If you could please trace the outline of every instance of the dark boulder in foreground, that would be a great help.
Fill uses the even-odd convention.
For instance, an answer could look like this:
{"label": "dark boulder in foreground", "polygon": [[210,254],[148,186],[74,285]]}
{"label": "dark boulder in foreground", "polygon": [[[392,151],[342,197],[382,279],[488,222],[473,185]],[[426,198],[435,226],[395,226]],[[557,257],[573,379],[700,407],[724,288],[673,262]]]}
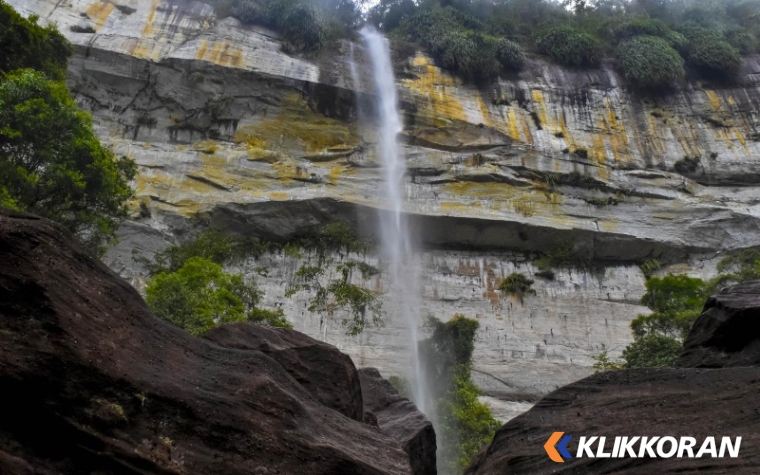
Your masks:
{"label": "dark boulder in foreground", "polygon": [[436,437],[432,424],[416,407],[410,400],[400,395],[396,389],[386,380],[382,377],[376,368],[361,368],[359,372],[365,404],[365,410],[382,431],[399,442],[404,450],[409,454],[414,475],[433,475],[437,474],[436,465]]}
{"label": "dark boulder in foreground", "polygon": [[316,340],[297,331],[280,328],[269,328],[246,324],[231,324],[218,327],[207,333],[204,337],[222,346],[235,349],[260,351],[274,359],[303,387],[322,404],[358,421],[363,421],[363,410],[362,389],[357,371],[350,357],[341,353],[333,346]]}
{"label": "dark boulder in foreground", "polygon": [[682,367],[713,367],[760,366],[760,282],[755,281],[726,288],[708,300],[702,314],[696,321],[684,345],[684,350],[676,365]]}
{"label": "dark boulder in foreground", "polygon": [[[272,340],[260,350],[237,342],[256,329],[242,324],[217,342],[193,338],[181,330],[153,317],[136,291],[97,260],[59,226],[33,216],[0,210],[0,462],[0,474],[256,474],[395,475],[412,473],[408,456],[395,441],[375,427],[353,419],[360,395],[331,396],[321,383],[302,377],[312,364],[293,350],[292,333],[283,332],[280,344]],[[357,385],[349,381],[334,390],[336,394]],[[331,349],[335,362],[346,361],[336,349]],[[318,360],[315,375],[327,368]],[[320,355],[331,350],[317,344]],[[343,372],[352,371],[342,362]]]}
{"label": "dark boulder in foreground", "polygon": [[[469,475],[615,474],[638,475],[671,475],[689,473],[709,474],[754,475],[760,473],[760,369],[754,366],[760,360],[758,350],[760,314],[760,282],[730,287],[709,300],[686,342],[679,364],[681,368],[665,369],[627,370],[598,374],[562,388],[548,395],[531,410],[503,426],[497,433],[492,444],[478,455],[465,473]],[[581,436],[606,436],[608,440],[624,436],[695,437],[699,448],[706,437],[714,436],[720,445],[721,437],[742,437],[739,456],[719,458],[576,458],[577,444]],[[555,431],[574,436],[568,447],[573,459],[560,463],[551,461],[543,446]]]}

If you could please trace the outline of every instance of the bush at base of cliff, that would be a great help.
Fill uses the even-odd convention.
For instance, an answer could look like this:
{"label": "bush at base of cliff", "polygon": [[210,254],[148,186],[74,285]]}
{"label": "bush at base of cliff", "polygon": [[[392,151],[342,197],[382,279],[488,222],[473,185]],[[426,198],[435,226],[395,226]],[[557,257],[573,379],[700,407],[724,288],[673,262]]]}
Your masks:
{"label": "bush at base of cliff", "polygon": [[588,33],[576,30],[568,26],[550,28],[539,34],[536,39],[536,46],[541,53],[550,57],[555,61],[561,64],[574,67],[590,67],[597,66],[602,60],[602,46],[595,37]]}
{"label": "bush at base of cliff", "polygon": [[7,74],[0,85],[0,191],[4,202],[12,203],[15,208],[32,212],[57,221],[79,236],[93,249],[102,250],[102,245],[113,240],[118,222],[127,215],[126,201],[133,195],[128,182],[136,175],[135,163],[125,157],[117,158],[99,142],[92,128],[90,115],[78,109],[63,82],[50,80],[43,72],[25,69]]}
{"label": "bush at base of cliff", "polygon": [[437,402],[437,410],[440,426],[440,441],[441,447],[458,447],[456,454],[441,461],[445,465],[442,469],[442,473],[461,473],[470,463],[475,455],[485,446],[491,442],[496,431],[501,425],[492,415],[489,408],[478,400],[481,393],[477,386],[471,381],[471,368],[467,365],[461,365],[456,370],[450,390]]}
{"label": "bush at base of cliff", "polygon": [[[649,278],[646,283],[647,291],[640,301],[652,310],[651,314],[638,316],[631,324],[634,341],[625,348],[622,355],[624,362],[623,367],[630,368],[663,367],[671,366],[679,356],[684,341],[701,312],[702,306],[710,290],[710,285],[700,279],[682,275],[669,275],[661,278],[657,277]],[[605,369],[615,369],[613,365]],[[607,357],[605,352],[602,356]]]}
{"label": "bush at base of cliff", "polygon": [[622,354],[625,361],[625,368],[633,369],[638,368],[649,368],[668,367],[672,366],[677,359],[681,351],[683,343],[676,339],[660,335],[650,335],[646,337],[638,339],[626,347]]}
{"label": "bush at base of cliff", "polygon": [[194,257],[189,259],[176,272],[161,272],[151,279],[146,289],[146,302],[157,317],[162,318],[184,329],[193,336],[198,336],[220,324],[249,321],[280,327],[290,327],[281,311],[268,311],[256,307],[262,295],[253,282],[245,282],[242,276],[223,272],[222,267],[206,258]]}
{"label": "bush at base of cliff", "polygon": [[616,55],[624,76],[635,86],[645,88],[656,88],[670,86],[685,76],[684,62],[678,52],[664,39],[651,36],[639,36],[622,42],[616,49]]}
{"label": "bush at base of cliff", "polygon": [[436,427],[440,458],[438,465],[440,473],[444,475],[460,473],[471,461],[475,454],[492,440],[495,431],[501,426],[493,417],[488,407],[477,399],[482,394],[471,379],[472,355],[474,348],[474,338],[479,326],[478,322],[460,315],[456,315],[446,323],[430,316],[426,325],[432,332],[431,337],[420,343],[420,361],[427,379],[426,384],[431,394],[437,396],[434,401],[436,419],[440,424]]}

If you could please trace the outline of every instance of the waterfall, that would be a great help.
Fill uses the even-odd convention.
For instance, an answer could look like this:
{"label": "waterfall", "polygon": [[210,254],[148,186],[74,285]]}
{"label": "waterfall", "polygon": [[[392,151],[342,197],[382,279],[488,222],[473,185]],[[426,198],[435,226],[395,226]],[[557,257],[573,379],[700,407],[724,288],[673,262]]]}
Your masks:
{"label": "waterfall", "polygon": [[413,252],[411,231],[403,212],[403,205],[405,197],[405,185],[406,163],[396,138],[403,128],[398,106],[398,100],[388,41],[373,28],[366,27],[360,30],[370,58],[375,85],[378,143],[378,151],[383,163],[385,204],[388,209],[378,213],[383,257],[387,259],[390,285],[388,292],[392,299],[392,303],[409,327],[412,374],[408,375],[412,385],[414,402],[423,413],[428,414],[429,397],[425,388],[425,380],[420,367],[417,332],[420,322],[419,258]]}

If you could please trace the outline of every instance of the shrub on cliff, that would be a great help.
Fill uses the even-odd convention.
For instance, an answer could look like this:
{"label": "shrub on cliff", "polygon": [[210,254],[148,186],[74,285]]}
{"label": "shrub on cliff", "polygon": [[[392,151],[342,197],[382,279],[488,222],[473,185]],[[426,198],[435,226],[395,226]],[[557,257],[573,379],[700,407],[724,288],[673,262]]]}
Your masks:
{"label": "shrub on cliff", "polygon": [[146,289],[146,302],[157,317],[162,318],[184,329],[193,336],[198,336],[220,324],[248,321],[274,326],[291,328],[281,310],[275,311],[267,310],[257,307],[262,295],[253,282],[248,282],[240,275],[225,273],[219,265],[207,259],[199,257],[191,257],[176,272],[161,272],[151,279]]}
{"label": "shrub on cliff", "polygon": [[724,36],[715,31],[697,25],[691,24],[686,26],[681,30],[687,41],[684,45],[684,53],[688,64],[706,74],[723,78],[731,77],[738,71],[742,63],[742,57],[738,50],[729,43]]}
{"label": "shrub on cliff", "polygon": [[134,162],[124,157],[117,158],[99,142],[92,128],[90,115],[78,109],[63,82],[49,79],[45,73],[27,69],[8,73],[0,85],[0,195],[6,205],[36,213],[61,223],[92,247],[98,249],[106,242],[112,241],[119,221],[127,215],[126,200],[133,196],[129,183],[137,171]]}
{"label": "shrub on cliff", "polygon": [[141,264],[145,265],[150,275],[154,275],[163,272],[176,272],[190,259],[194,257],[200,257],[211,261],[216,264],[224,265],[249,256],[256,257],[269,248],[269,244],[253,239],[230,234],[216,229],[209,229],[199,234],[193,239],[167,248],[153,256],[151,260],[137,259]]}
{"label": "shrub on cliff", "polygon": [[675,82],[683,78],[685,73],[683,60],[677,51],[664,39],[651,36],[638,36],[624,41],[617,47],[616,52],[620,67],[625,77],[636,86],[646,88],[657,88],[671,85]]}
{"label": "shrub on cliff", "polygon": [[332,37],[347,36],[350,29],[358,25],[361,13],[356,3],[350,0],[218,0],[217,9],[224,14],[226,10],[244,23],[265,25],[275,29],[281,33],[289,48],[301,51],[314,51],[322,49]]}
{"label": "shrub on cliff", "polygon": [[522,274],[518,273],[514,273],[503,279],[499,286],[499,290],[507,294],[517,297],[520,302],[522,303],[526,295],[531,294],[535,294],[535,290],[532,288],[533,280],[529,279]]}
{"label": "shrub on cliff", "polygon": [[561,64],[574,67],[591,67],[596,66],[601,62],[603,52],[600,42],[590,33],[579,31],[569,26],[547,28],[536,37],[536,46],[539,51]]}
{"label": "shrub on cliff", "polygon": [[478,81],[490,80],[498,76],[500,72],[520,70],[524,63],[524,56],[520,47],[510,40],[490,35],[482,31],[483,27],[477,20],[450,7],[442,8],[437,7],[420,10],[402,22],[402,27],[410,39],[421,43],[443,67],[468,79]]}

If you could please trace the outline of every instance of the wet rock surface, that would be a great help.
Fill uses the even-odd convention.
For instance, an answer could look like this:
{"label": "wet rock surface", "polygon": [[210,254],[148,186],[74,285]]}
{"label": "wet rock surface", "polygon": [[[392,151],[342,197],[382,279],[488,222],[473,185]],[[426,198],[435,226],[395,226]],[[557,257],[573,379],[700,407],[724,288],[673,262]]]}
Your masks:
{"label": "wet rock surface", "polygon": [[[717,474],[757,474],[760,470],[760,410],[755,396],[760,389],[760,369],[757,365],[757,324],[760,281],[727,288],[708,300],[687,341],[679,363],[682,368],[664,369],[624,370],[598,374],[557,390],[541,400],[533,409],[509,422],[498,431],[492,444],[476,456],[466,475],[545,474],[620,474],[639,475],[647,473],[668,474],[692,473]],[[743,437],[738,458],[676,458],[577,458],[575,451],[579,436],[606,436],[608,441],[617,436],[695,437],[699,447],[705,437],[714,436],[720,445],[720,437]],[[569,452],[576,458],[560,463],[552,462],[542,446],[556,430],[574,436]]]}
{"label": "wet rock surface", "polygon": [[[386,475],[412,474],[409,458],[396,442],[377,428],[351,418],[323,404],[322,400],[354,415],[361,395],[356,393],[358,377],[337,349],[298,337],[292,332],[263,330],[255,340],[256,326],[241,325],[211,337],[219,342],[193,338],[177,328],[152,316],[135,290],[96,259],[59,226],[30,215],[0,210],[0,385],[4,397],[0,413],[0,472],[9,474],[42,473],[89,473],[140,474],[144,473]],[[323,357],[332,352],[332,368],[354,376],[342,385],[353,392],[349,398],[330,398],[323,389],[336,381],[310,381],[304,354],[315,356],[313,379],[329,367]],[[338,384],[332,391],[343,391]]]}
{"label": "wet rock surface", "polygon": [[376,368],[360,368],[359,373],[367,416],[371,422],[376,423],[380,430],[397,441],[409,456],[414,475],[433,475],[437,474],[436,465],[436,438],[432,423],[420,412],[410,400],[400,395],[390,382],[383,378]]}

